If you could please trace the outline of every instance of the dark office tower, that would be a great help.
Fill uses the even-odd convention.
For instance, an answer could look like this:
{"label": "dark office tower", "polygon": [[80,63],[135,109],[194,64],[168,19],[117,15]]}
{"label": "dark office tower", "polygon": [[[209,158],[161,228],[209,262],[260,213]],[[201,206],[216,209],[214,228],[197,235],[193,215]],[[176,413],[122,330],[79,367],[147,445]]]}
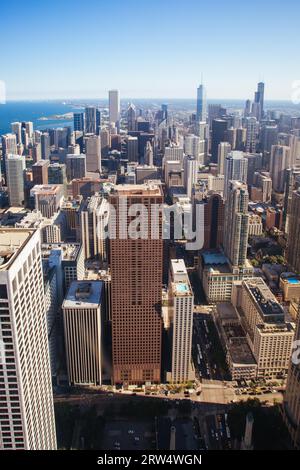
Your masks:
{"label": "dark office tower", "polygon": [[82,178],[86,176],[86,155],[84,154],[78,154],[80,155],[73,154],[69,154],[66,159],[67,177],[68,181],[72,181],[73,179],[77,179]]}
{"label": "dark office tower", "polygon": [[49,165],[48,170],[48,184],[60,184],[65,185],[66,183],[66,164],[54,163]]}
{"label": "dark office tower", "polygon": [[237,129],[236,136],[236,150],[241,150],[241,151],[245,150],[246,140],[246,135],[247,131],[246,128],[241,127]]}
{"label": "dark office tower", "polygon": [[255,109],[256,111],[256,117],[259,121],[260,120],[264,117],[264,84],[263,82],[259,82],[257,86],[257,90],[255,93],[255,98],[254,102],[256,105]]}
{"label": "dark office tower", "polygon": [[287,248],[287,259],[288,263],[292,270],[300,273],[300,190],[296,190],[298,191],[293,191],[292,196],[291,207],[289,219],[288,237]]}
{"label": "dark office tower", "polygon": [[43,160],[48,160],[50,156],[50,138],[49,133],[45,132],[46,133],[42,133],[41,138],[41,156]]}
{"label": "dark office tower", "polygon": [[86,133],[91,134],[97,134],[97,119],[99,120],[99,117],[97,118],[97,108],[93,106],[89,106],[85,108],[85,129]]}
{"label": "dark office tower", "polygon": [[96,134],[99,135],[100,135],[101,129],[101,112],[98,108],[96,111]]}
{"label": "dark office tower", "polygon": [[128,127],[128,131],[135,131],[136,129],[136,111],[135,106],[131,103],[128,108],[127,113],[127,119]]}
{"label": "dark office tower", "polygon": [[145,132],[146,133],[150,133],[150,122],[141,118],[138,118],[137,121],[137,131]]}
{"label": "dark office tower", "polygon": [[226,133],[228,124],[226,120],[218,119],[214,119],[212,122],[212,134],[211,155],[211,163],[217,163],[218,161],[218,145],[222,142],[226,141]]}
{"label": "dark office tower", "polygon": [[246,100],[244,112],[244,117],[249,117],[251,113],[251,100],[247,99],[249,100]]}
{"label": "dark office tower", "polygon": [[74,125],[74,131],[80,131],[84,132],[84,113],[74,113],[73,119]]}
{"label": "dark office tower", "polygon": [[[300,450],[300,380],[300,364],[297,358],[292,358],[290,365],[287,379],[286,390],[284,395],[283,408],[283,415],[293,444],[296,449]],[[298,315],[296,332],[295,337],[295,342],[300,340],[300,306],[298,306]]]}
{"label": "dark office tower", "polygon": [[206,122],[206,92],[204,86],[201,84],[197,89],[197,103],[196,118],[197,122]]}
{"label": "dark office tower", "polygon": [[289,229],[289,220],[291,209],[292,197],[293,191],[294,191],[300,188],[300,168],[290,168],[285,171],[284,182],[284,205],[283,218],[283,222],[285,229],[285,231],[288,235]]}
{"label": "dark office tower", "polygon": [[203,249],[207,250],[210,249],[219,249],[223,242],[223,235],[224,213],[224,203],[222,198],[220,194],[212,193],[207,195],[207,199],[203,201],[204,207],[204,244]]}
{"label": "dark office tower", "polygon": [[[162,216],[148,218],[148,237],[135,239],[128,232],[129,226],[133,218],[127,215],[132,204],[142,204],[147,208],[149,215],[154,204],[162,204],[163,199],[160,185],[146,183],[142,185],[118,185],[110,194],[109,202],[116,210],[115,214],[110,216],[112,221],[116,223],[116,236],[110,239],[111,290],[112,306],[112,340],[113,362],[113,383],[140,384],[147,382],[158,383],[161,379],[161,344],[162,330],[161,307],[163,263]],[[127,210],[123,211],[125,200],[127,204]],[[154,232],[158,235],[153,236]]]}
{"label": "dark office tower", "polygon": [[49,160],[39,160],[39,161],[35,163],[32,167],[33,184],[37,185],[47,185],[48,183],[48,168],[50,163]]}
{"label": "dark office tower", "polygon": [[163,121],[164,119],[165,121],[168,117],[168,105],[166,104],[162,104],[161,108],[162,114]]}
{"label": "dark office tower", "polygon": [[279,127],[275,126],[266,125],[262,127],[260,135],[260,149],[262,152],[266,152],[270,153],[271,151],[272,146],[277,144],[278,138],[278,128]]}

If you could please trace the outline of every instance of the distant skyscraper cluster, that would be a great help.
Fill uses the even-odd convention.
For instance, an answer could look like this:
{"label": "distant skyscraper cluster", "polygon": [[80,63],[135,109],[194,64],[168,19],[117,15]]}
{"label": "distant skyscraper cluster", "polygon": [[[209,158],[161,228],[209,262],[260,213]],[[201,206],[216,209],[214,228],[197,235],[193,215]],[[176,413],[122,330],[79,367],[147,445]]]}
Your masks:
{"label": "distant skyscraper cluster", "polygon": [[[10,132],[1,137],[0,224],[0,342],[3,359],[0,370],[1,405],[0,416],[0,449],[56,449],[56,442],[52,385],[73,387],[110,385],[113,390],[135,388],[153,394],[152,389],[185,394],[200,392],[202,380],[218,379],[216,359],[211,351],[212,331],[201,317],[205,316],[216,328],[232,380],[280,380],[288,384],[282,412],[294,444],[299,447],[299,366],[291,361],[296,328],[299,323],[300,273],[300,117],[274,110],[264,97],[265,85],[259,82],[253,99],[239,109],[236,104],[226,106],[209,100],[203,82],[195,91],[194,110],[190,104],[139,100],[121,100],[119,90],[109,90],[107,104],[77,102],[71,125],[54,128],[45,122],[35,129],[32,122],[12,122]],[[253,418],[248,415],[242,448],[252,449]],[[201,303],[205,304],[205,315],[198,310]]]}

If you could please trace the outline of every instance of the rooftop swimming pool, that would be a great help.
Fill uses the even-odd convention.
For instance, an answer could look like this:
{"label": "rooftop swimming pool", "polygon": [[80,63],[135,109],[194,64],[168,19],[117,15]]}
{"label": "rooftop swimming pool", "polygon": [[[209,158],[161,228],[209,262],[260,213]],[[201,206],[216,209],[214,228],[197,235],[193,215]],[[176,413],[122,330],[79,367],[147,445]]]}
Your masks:
{"label": "rooftop swimming pool", "polygon": [[294,278],[289,278],[287,279],[288,283],[293,284],[299,284],[300,282],[298,279]]}
{"label": "rooftop swimming pool", "polygon": [[176,290],[178,293],[182,293],[183,294],[188,292],[189,290],[189,288],[187,284],[185,283],[179,283],[181,284],[176,284]]}

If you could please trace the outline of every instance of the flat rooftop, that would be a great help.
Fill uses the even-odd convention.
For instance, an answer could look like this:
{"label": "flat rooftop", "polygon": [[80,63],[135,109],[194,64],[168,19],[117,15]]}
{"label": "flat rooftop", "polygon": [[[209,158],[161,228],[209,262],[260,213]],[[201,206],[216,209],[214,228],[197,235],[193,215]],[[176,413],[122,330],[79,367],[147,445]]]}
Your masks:
{"label": "flat rooftop", "polygon": [[248,343],[246,337],[237,337],[235,338],[230,338],[229,349],[233,364],[248,365],[256,365],[256,361],[252,353]]}
{"label": "flat rooftop", "polygon": [[35,185],[30,191],[30,192],[32,195],[37,194],[55,194],[61,191],[62,185],[56,184],[52,184],[54,185]]}
{"label": "flat rooftop", "polygon": [[255,302],[258,306],[263,318],[272,317],[272,318],[277,317],[279,321],[284,321],[284,312],[283,308],[277,301],[275,297],[265,283],[261,278],[254,278],[245,282],[246,287],[251,294]]}
{"label": "flat rooftop", "polygon": [[156,182],[151,183],[151,181],[141,184],[134,185],[134,184],[119,184],[114,187],[113,194],[119,194],[120,196],[124,195],[133,197],[136,196],[162,196],[161,186]]}
{"label": "flat rooftop", "polygon": [[183,275],[187,275],[187,272],[185,263],[183,259],[172,259],[171,262],[172,270],[175,276],[177,274]]}
{"label": "flat rooftop", "polygon": [[26,229],[18,228],[0,228],[0,270],[4,270],[8,269],[12,262],[20,251],[35,232],[35,230]]}
{"label": "flat rooftop", "polygon": [[65,261],[72,261],[76,260],[77,257],[81,248],[81,244],[79,243],[54,243],[52,244],[42,244],[41,248],[42,250],[42,258],[46,259],[50,257],[52,251],[55,250],[60,250],[62,253],[62,260]]}
{"label": "flat rooftop", "polygon": [[236,308],[229,302],[221,302],[216,305],[218,318],[222,321],[227,321],[234,322],[239,321],[239,317]]}
{"label": "flat rooftop", "polygon": [[103,283],[102,281],[93,281],[87,280],[85,281],[73,281],[71,284],[63,304],[63,309],[76,308],[97,308],[101,303]]}

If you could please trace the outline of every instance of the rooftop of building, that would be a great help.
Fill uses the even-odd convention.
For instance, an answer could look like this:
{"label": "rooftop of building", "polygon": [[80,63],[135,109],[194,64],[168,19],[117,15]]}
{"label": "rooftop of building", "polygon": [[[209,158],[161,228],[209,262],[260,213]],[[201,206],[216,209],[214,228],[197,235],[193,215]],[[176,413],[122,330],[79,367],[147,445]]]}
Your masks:
{"label": "rooftop of building", "polygon": [[65,261],[72,261],[76,260],[81,249],[81,244],[79,243],[59,243],[45,244],[47,243],[41,245],[42,253],[42,257],[45,258],[49,258],[49,257],[54,250],[56,250],[61,251],[62,255],[62,260]]}
{"label": "rooftop of building", "polygon": [[12,262],[20,251],[25,246],[27,242],[35,232],[35,230],[16,228],[0,228],[0,270],[4,270],[8,269]]}
{"label": "rooftop of building", "polygon": [[233,363],[247,366],[248,365],[256,365],[256,361],[252,353],[248,343],[246,337],[234,337],[230,339],[230,340],[228,345],[231,357]]}
{"label": "rooftop of building", "polygon": [[243,285],[244,285],[249,292],[251,293],[252,297],[259,308],[261,314],[265,321],[267,321],[268,317],[272,317],[273,322],[276,318],[279,322],[284,322],[284,311],[282,306],[280,305],[271,291],[264,281],[260,277],[245,281]]}
{"label": "rooftop of building", "polygon": [[114,194],[116,193],[120,195],[135,196],[162,196],[162,192],[161,187],[157,182],[153,182],[150,180],[142,184],[119,184],[115,186],[112,192]]}
{"label": "rooftop of building", "polygon": [[237,311],[235,307],[229,302],[219,302],[221,303],[217,303],[217,315],[220,320],[226,322],[237,322],[239,319]]}
{"label": "rooftop of building", "polygon": [[32,188],[30,192],[32,195],[37,194],[54,194],[59,193],[62,189],[62,185],[56,184],[48,184],[46,185],[36,185]]}
{"label": "rooftop of building", "polygon": [[49,166],[50,162],[51,161],[42,159],[40,160],[39,160],[32,165],[34,167],[45,166]]}
{"label": "rooftop of building", "polygon": [[73,281],[70,286],[67,294],[63,304],[63,309],[78,308],[97,308],[101,304],[101,300],[103,285],[102,281],[89,281]]}

